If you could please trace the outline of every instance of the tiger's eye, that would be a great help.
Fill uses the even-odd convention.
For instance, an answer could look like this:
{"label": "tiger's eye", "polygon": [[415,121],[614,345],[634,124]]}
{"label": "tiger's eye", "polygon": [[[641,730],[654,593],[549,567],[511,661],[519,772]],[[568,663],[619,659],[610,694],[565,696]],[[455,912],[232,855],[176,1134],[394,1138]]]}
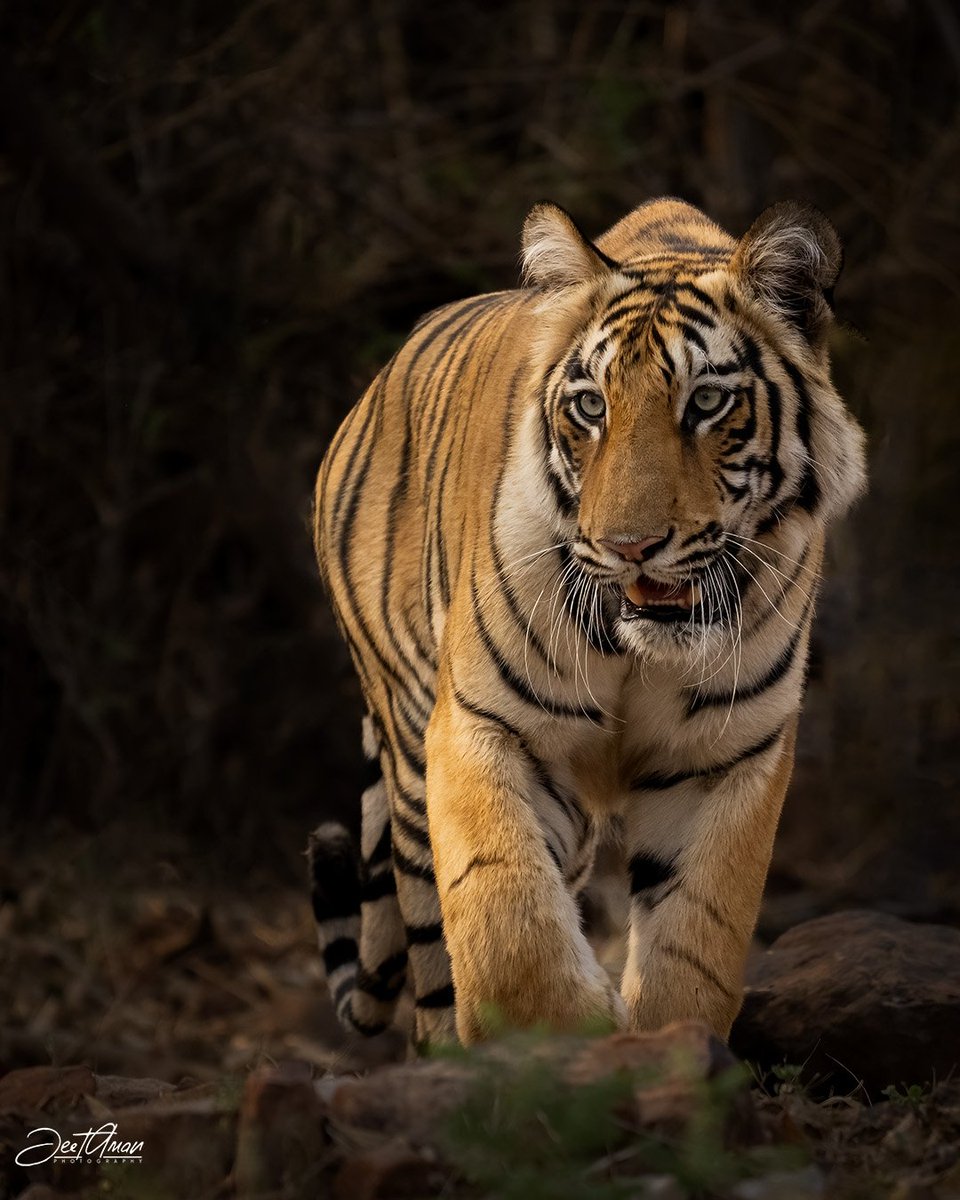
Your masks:
{"label": "tiger's eye", "polygon": [[696,389],[691,398],[690,404],[697,415],[710,416],[718,412],[726,402],[728,393],[718,386],[705,385]]}
{"label": "tiger's eye", "polygon": [[575,400],[575,404],[581,416],[590,421],[598,421],[604,416],[606,408],[605,401],[599,393],[587,391],[577,393]]}

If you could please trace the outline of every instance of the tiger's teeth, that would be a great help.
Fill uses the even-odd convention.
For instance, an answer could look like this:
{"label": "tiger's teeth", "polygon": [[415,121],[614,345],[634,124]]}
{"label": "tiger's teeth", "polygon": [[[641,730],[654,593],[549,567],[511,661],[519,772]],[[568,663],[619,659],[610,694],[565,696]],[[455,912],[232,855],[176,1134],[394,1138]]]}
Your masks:
{"label": "tiger's teeth", "polygon": [[699,602],[699,587],[695,584],[688,584],[681,590],[674,592],[665,592],[659,596],[652,593],[650,586],[646,587],[639,580],[624,586],[624,594],[635,607],[647,609],[657,607],[690,609]]}
{"label": "tiger's teeth", "polygon": [[637,607],[644,607],[647,601],[647,595],[645,591],[639,587],[638,583],[635,582],[625,586],[624,591],[628,599]]}

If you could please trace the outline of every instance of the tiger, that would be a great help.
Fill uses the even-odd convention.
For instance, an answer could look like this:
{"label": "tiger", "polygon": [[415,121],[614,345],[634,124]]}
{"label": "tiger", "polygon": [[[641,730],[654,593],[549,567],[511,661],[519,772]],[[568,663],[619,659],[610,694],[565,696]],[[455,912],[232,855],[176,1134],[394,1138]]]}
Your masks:
{"label": "tiger", "polygon": [[[309,858],[319,943],[333,1005],[347,1028],[374,1035],[394,1021],[400,991],[410,982],[414,1042],[477,1042],[503,1027],[572,1030],[597,1024],[646,1032],[678,1019],[697,1019],[725,1041],[741,1003],[744,972],[793,759],[826,532],[866,488],[865,435],[832,383],[828,343],[843,249],[833,224],[816,208],[791,200],[767,208],[738,240],[683,199],[644,202],[592,242],[563,207],[534,205],[523,224],[521,286],[449,303],[421,319],[337,430],[317,475],[314,533],[319,567],[365,700],[364,745],[370,769],[358,847],[343,826],[327,821],[311,835]],[[579,897],[591,874],[598,838],[613,834],[620,844],[629,895],[625,962],[619,987],[599,962],[581,925]]]}

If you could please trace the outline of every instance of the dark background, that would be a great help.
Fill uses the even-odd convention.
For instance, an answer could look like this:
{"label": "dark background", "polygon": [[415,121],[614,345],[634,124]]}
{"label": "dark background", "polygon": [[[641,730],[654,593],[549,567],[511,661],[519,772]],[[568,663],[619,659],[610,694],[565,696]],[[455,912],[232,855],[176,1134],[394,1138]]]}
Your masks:
{"label": "dark background", "polygon": [[0,456],[0,816],[11,858],[38,853],[55,873],[81,840],[115,862],[166,856],[239,883],[255,870],[293,881],[307,828],[328,814],[353,812],[360,788],[357,690],[316,579],[308,526],[313,476],[334,428],[420,312],[457,297],[514,283],[522,216],[540,198],[559,201],[595,234],[645,198],[667,193],[693,200],[737,235],[773,200],[807,198],[831,216],[846,244],[846,268],[837,292],[836,376],[870,436],[871,494],[834,536],[798,761],[771,882],[770,924],[860,899],[913,916],[960,921],[956,479],[960,437],[958,325],[960,314],[960,17],[950,0],[842,2],[510,3],[265,0],[152,3],[141,0],[40,0],[6,6],[0,19],[0,346],[3,368]]}

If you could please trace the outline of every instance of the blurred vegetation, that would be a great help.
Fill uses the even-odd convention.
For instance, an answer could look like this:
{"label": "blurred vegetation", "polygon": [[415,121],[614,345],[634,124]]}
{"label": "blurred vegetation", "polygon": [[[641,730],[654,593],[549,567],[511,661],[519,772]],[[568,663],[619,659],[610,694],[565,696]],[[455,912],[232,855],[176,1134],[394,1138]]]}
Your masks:
{"label": "blurred vegetation", "polygon": [[[715,1196],[737,1180],[765,1172],[802,1166],[806,1155],[795,1146],[734,1146],[738,1097],[743,1096],[747,1071],[738,1064],[705,1081],[694,1064],[678,1057],[667,1071],[631,1072],[625,1069],[572,1089],[555,1062],[543,1055],[543,1035],[531,1034],[509,1038],[498,1055],[485,1058],[474,1049],[459,1051],[459,1058],[480,1068],[464,1103],[447,1122],[444,1139],[448,1159],[459,1176],[487,1200],[621,1200],[644,1195],[644,1177],[654,1174],[676,1180],[685,1196]],[[687,1121],[663,1121],[664,1129],[638,1129],[631,1114],[634,1089],[645,1086],[664,1089],[668,1077],[679,1094],[687,1093]]]}
{"label": "blurred vegetation", "polygon": [[578,4],[538,0],[500,5],[282,0],[151,5],[142,0],[35,0],[0,12],[0,273],[3,416],[0,444],[0,779],[8,827],[45,831],[56,818],[94,831],[119,820],[186,832],[229,872],[259,856],[291,865],[305,827],[329,812],[354,812],[359,785],[356,687],[319,592],[307,528],[313,475],[333,429],[415,318],[432,305],[515,281],[519,226],[530,203],[552,197],[597,232],[651,194],[682,194],[739,233],[769,201],[801,196],[823,207],[842,231],[848,265],[836,298],[848,328],[837,339],[838,376],[872,436],[872,496],[835,540],[796,779],[773,880],[796,890],[841,886],[921,914],[960,912],[950,890],[957,842],[958,688],[955,511],[960,233],[960,17],[948,0],[822,0],[792,7],[742,0]]}

